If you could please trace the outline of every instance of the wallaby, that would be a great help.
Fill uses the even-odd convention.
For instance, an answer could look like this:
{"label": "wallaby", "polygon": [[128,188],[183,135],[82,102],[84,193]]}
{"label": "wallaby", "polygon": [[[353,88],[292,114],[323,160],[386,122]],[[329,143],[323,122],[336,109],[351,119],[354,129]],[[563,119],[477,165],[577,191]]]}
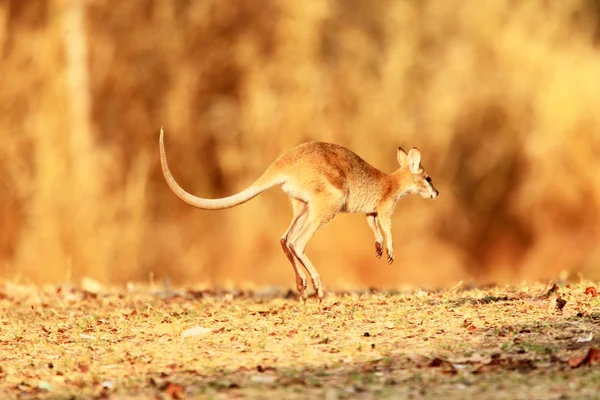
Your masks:
{"label": "wallaby", "polygon": [[425,169],[420,165],[421,154],[415,147],[407,153],[399,147],[397,151],[397,159],[400,166],[394,173],[386,174],[369,164],[352,151],[339,145],[320,142],[310,142],[298,145],[277,158],[255,182],[240,193],[222,199],[206,199],[197,197],[185,191],[176,181],[169,170],[164,145],[164,132],[161,127],[159,142],[162,170],[169,187],[183,201],[197,208],[212,210],[230,208],[246,202],[268,189],[277,185],[290,197],[293,209],[293,220],[279,241],[295,272],[296,286],[304,303],[306,299],[307,277],[298,265],[297,261],[309,272],[315,292],[321,302],[324,294],[319,274],[305,254],[305,249],[308,242],[318,230],[326,225],[340,212],[366,214],[367,221],[375,236],[375,249],[377,258],[382,257],[385,236],[388,263],[392,263],[394,259],[391,225],[391,217],[398,200],[407,194],[417,194],[424,198],[435,198],[439,195]]}

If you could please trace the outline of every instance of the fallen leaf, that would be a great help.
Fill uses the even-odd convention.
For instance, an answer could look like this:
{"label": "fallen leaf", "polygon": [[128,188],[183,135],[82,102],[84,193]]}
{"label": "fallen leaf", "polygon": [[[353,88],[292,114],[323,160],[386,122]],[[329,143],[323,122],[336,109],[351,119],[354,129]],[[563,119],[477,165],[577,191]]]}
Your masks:
{"label": "fallen leaf", "polygon": [[277,370],[273,367],[269,366],[263,367],[262,365],[258,365],[257,367],[257,371],[262,373],[263,372],[274,372]]}
{"label": "fallen leaf", "polygon": [[52,385],[47,381],[40,381],[38,384],[38,389],[45,391],[51,391],[52,389]]}
{"label": "fallen leaf", "polygon": [[474,370],[473,371],[472,373],[475,374],[479,374],[488,372],[493,371],[499,368],[499,365],[489,363],[491,364],[485,364],[481,365]]}
{"label": "fallen leaf", "polygon": [[[453,359],[452,362],[454,364],[477,364],[484,363],[486,359],[480,354],[479,353],[475,353],[468,357]],[[490,358],[488,356],[487,359],[489,363]]]}
{"label": "fallen leaf", "polygon": [[228,304],[232,302],[233,300],[233,295],[230,293],[226,293],[223,299],[223,303]]}
{"label": "fallen leaf", "polygon": [[298,333],[297,330],[289,330],[287,334],[287,337],[292,337]]}
{"label": "fallen leaf", "polygon": [[550,296],[548,299],[548,304],[547,309],[549,313],[554,313],[557,311],[562,311],[567,302],[567,301],[558,296]]}
{"label": "fallen leaf", "polygon": [[522,359],[514,360],[510,358],[505,359],[501,359],[497,357],[492,357],[489,363],[480,366],[473,370],[473,374],[478,374],[493,371],[497,369],[502,368],[509,371],[513,371],[515,370],[523,373],[531,371],[537,368],[533,361],[528,359]]}
{"label": "fallen leaf", "polygon": [[595,287],[594,287],[591,286],[586,288],[585,293],[587,295],[591,295],[593,297],[597,297],[597,291]]}
{"label": "fallen leaf", "polygon": [[593,337],[593,333],[590,332],[589,334],[583,337],[580,337],[576,339],[576,342],[581,343],[588,342],[592,341]]}
{"label": "fallen leaf", "polygon": [[174,399],[178,399],[182,398],[183,390],[184,388],[180,385],[172,383],[168,383],[166,389],[166,391],[170,397]]}
{"label": "fallen leaf", "polygon": [[277,378],[277,376],[273,375],[255,375],[251,376],[250,380],[255,383],[268,384],[272,384],[276,382]]}
{"label": "fallen leaf", "polygon": [[101,387],[104,389],[110,390],[114,389],[115,385],[113,381],[107,380],[106,380],[101,383]]}
{"label": "fallen leaf", "polygon": [[101,283],[94,279],[89,277],[85,277],[81,279],[81,287],[83,291],[88,292],[93,294],[97,294],[103,291],[103,286]]}
{"label": "fallen leaf", "polygon": [[571,317],[573,316],[573,312],[566,308],[564,308],[563,310],[562,308],[562,313],[563,317],[567,317],[565,318]]}
{"label": "fallen leaf", "polygon": [[547,306],[545,301],[537,299],[524,299],[524,303],[532,307],[540,308],[544,308]]}
{"label": "fallen leaf", "polygon": [[552,287],[549,289],[545,295],[545,297],[549,297],[557,292],[558,292],[559,287],[558,286],[556,283],[553,283]]}
{"label": "fallen leaf", "polygon": [[477,329],[477,328],[470,319],[465,319],[463,322],[462,326],[468,330],[468,331],[472,331]]}
{"label": "fallen leaf", "polygon": [[180,335],[180,333],[183,337],[183,332],[181,332],[181,328],[182,327],[177,324],[168,322],[164,322],[159,324],[154,327],[155,332],[160,335]]}
{"label": "fallen leaf", "polygon": [[195,326],[195,327],[185,330],[181,332],[181,336],[184,337],[198,336],[207,334],[212,332],[212,330],[211,329],[198,326]]}
{"label": "fallen leaf", "polygon": [[415,363],[418,368],[420,368],[425,367],[429,365],[430,360],[428,357],[418,354],[410,354],[406,357],[408,357],[408,359]]}
{"label": "fallen leaf", "polygon": [[582,365],[592,365],[600,363],[600,349],[596,348],[591,348],[585,356],[575,356],[568,359],[568,365],[572,368],[576,368]]}
{"label": "fallen leaf", "polygon": [[418,354],[411,354],[407,356],[407,357],[416,364],[417,368],[432,367],[430,368],[443,367],[442,373],[446,374],[450,373],[453,374],[457,372],[456,368],[453,364],[446,360],[442,359],[436,357],[431,359],[425,356]]}
{"label": "fallen leaf", "polygon": [[87,373],[89,370],[89,366],[80,362],[77,365],[78,370],[83,373]]}
{"label": "fallen leaf", "polygon": [[584,361],[586,357],[587,356],[573,356],[568,359],[568,363],[569,367],[574,368],[576,368],[580,366]]}

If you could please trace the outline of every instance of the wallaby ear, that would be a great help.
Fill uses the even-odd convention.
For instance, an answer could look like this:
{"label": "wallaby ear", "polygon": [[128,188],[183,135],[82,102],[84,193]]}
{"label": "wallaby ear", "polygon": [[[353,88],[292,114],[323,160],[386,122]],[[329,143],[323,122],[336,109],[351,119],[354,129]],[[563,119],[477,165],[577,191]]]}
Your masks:
{"label": "wallaby ear", "polygon": [[407,153],[401,148],[403,147],[398,147],[397,154],[397,159],[400,166],[402,167],[408,164],[408,158]]}
{"label": "wallaby ear", "polygon": [[414,148],[409,151],[409,152],[407,156],[410,171],[413,173],[417,173],[419,171],[420,167],[421,154],[419,150],[415,148]]}

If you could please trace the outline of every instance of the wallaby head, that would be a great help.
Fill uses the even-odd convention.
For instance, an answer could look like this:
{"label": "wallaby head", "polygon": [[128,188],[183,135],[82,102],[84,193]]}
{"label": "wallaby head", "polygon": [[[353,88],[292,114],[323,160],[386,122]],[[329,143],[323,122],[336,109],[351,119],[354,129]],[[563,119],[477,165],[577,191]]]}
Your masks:
{"label": "wallaby head", "polygon": [[421,164],[421,154],[419,150],[415,148],[411,149],[407,154],[400,146],[397,151],[397,157],[400,167],[395,173],[400,181],[401,185],[406,193],[415,194],[419,195],[424,198],[436,198],[439,193],[433,185],[431,179]]}

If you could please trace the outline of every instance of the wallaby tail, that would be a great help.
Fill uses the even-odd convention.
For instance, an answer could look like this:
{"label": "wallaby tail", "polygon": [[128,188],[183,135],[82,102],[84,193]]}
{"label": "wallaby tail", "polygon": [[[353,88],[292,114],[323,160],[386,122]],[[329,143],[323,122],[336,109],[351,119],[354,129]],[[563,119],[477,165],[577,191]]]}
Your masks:
{"label": "wallaby tail", "polygon": [[164,132],[161,127],[159,144],[162,171],[168,185],[175,194],[183,201],[192,206],[202,209],[209,209],[213,210],[230,208],[239,205],[248,201],[255,197],[262,192],[274,186],[285,183],[283,178],[272,175],[269,169],[249,187],[241,192],[231,196],[219,199],[206,199],[194,196],[183,189],[176,181],[172,175],[168,166],[164,144]]}

